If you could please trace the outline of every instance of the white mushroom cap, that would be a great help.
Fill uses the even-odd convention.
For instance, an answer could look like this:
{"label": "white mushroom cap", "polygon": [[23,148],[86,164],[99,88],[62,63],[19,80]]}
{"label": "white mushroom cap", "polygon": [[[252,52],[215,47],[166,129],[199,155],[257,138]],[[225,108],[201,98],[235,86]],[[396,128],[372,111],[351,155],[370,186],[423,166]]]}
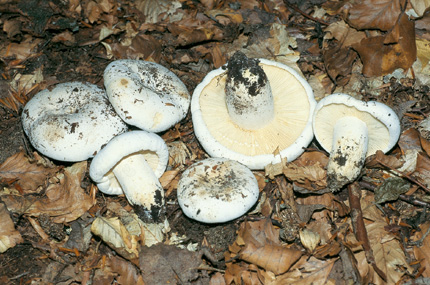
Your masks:
{"label": "white mushroom cap", "polygon": [[385,152],[389,151],[397,142],[399,138],[401,130],[399,118],[391,108],[384,104],[379,102],[373,101],[366,102],[358,100],[346,94],[338,93],[327,96],[319,101],[315,109],[313,117],[313,127],[315,136],[319,143],[326,151],[331,152],[333,145],[333,132],[335,124],[340,118],[348,116],[356,117],[366,123],[368,131],[368,144],[366,157],[373,154],[378,150]]}
{"label": "white mushroom cap", "polygon": [[258,182],[249,168],[235,161],[222,158],[210,158],[195,163],[188,168],[182,175],[179,181],[177,190],[178,202],[185,215],[192,219],[206,223],[223,223],[237,218],[246,213],[258,200],[259,192]]}
{"label": "white mushroom cap", "polygon": [[160,132],[166,130],[176,124],[186,116],[190,103],[190,95],[186,87],[177,76],[166,68],[156,63],[139,60],[122,59],[110,63],[104,71],[104,82],[106,90],[110,100],[116,111],[124,121],[141,129],[152,132]]}
{"label": "white mushroom cap", "polygon": [[116,195],[124,193],[131,205],[141,206],[145,220],[157,220],[164,210],[164,192],[158,179],[164,172],[167,165],[169,156],[167,146],[162,138],[155,134],[144,131],[130,131],[113,138],[94,158],[90,166],[90,176],[93,181],[97,183],[99,190],[107,194]]}
{"label": "white mushroom cap", "polygon": [[366,157],[373,154],[378,150],[386,152],[394,146],[400,135],[400,122],[397,116],[393,110],[387,106],[381,103],[372,101],[368,102],[359,101],[348,95],[344,94],[333,94],[324,98],[317,104],[313,118],[313,127],[316,138],[323,148],[330,152],[330,156],[327,166],[328,186],[332,191],[336,191],[340,189],[345,185],[352,182],[359,176]]}
{"label": "white mushroom cap", "polygon": [[127,130],[127,126],[115,112],[110,104],[104,91],[93,84],[76,82],[58,84],[53,90],[44,90],[36,94],[25,106],[22,113],[22,120],[23,128],[32,145],[43,154],[53,159],[64,161],[82,161],[94,156],[100,148],[115,136]]}
{"label": "white mushroom cap", "polygon": [[[240,162],[252,169],[263,169],[268,163],[277,163],[281,161],[281,157],[291,161],[298,157],[313,138],[312,125],[312,115],[316,104],[311,87],[298,73],[284,64],[259,58],[259,64],[263,69],[269,81],[274,102],[274,118],[261,118],[269,122],[256,129],[245,129],[233,121],[229,114],[226,102],[226,94],[225,90],[227,75],[227,69],[220,68],[210,72],[196,88],[192,97],[191,108],[194,131],[196,136],[203,147],[210,156],[229,158]],[[280,155],[273,155],[278,150],[280,151]],[[256,119],[255,124],[260,123]]]}

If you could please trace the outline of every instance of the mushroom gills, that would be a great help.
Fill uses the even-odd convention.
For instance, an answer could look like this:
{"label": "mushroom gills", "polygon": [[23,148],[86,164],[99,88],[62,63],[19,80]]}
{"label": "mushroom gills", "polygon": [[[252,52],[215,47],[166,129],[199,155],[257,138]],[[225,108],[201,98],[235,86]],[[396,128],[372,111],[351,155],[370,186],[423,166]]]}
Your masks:
{"label": "mushroom gills", "polygon": [[249,130],[256,130],[268,124],[273,120],[275,112],[273,95],[269,81],[263,69],[259,64],[258,59],[250,59],[240,52],[236,52],[227,64],[227,79],[225,88],[226,96],[226,103],[229,115],[234,123],[243,128]]}
{"label": "mushroom gills", "polygon": [[331,151],[327,168],[328,181],[329,189],[334,192],[340,189],[345,185],[355,180],[359,176],[366,157],[368,145],[368,129],[366,123],[356,117],[346,116],[338,120],[334,126],[333,135],[333,146]]}
{"label": "mushroom gills", "polygon": [[122,188],[130,204],[134,206],[136,212],[141,219],[145,222],[156,222],[161,221],[164,217],[165,212],[164,203],[164,192],[162,187],[152,168],[150,166],[146,160],[144,154],[132,154],[122,159],[112,170],[112,171]]}

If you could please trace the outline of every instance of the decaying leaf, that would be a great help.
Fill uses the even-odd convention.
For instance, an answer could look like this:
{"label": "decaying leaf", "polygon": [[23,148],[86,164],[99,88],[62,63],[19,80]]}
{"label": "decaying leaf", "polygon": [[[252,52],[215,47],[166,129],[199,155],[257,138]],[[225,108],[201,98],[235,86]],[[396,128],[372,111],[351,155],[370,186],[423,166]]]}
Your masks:
{"label": "decaying leaf", "polygon": [[130,260],[137,259],[139,256],[139,241],[141,238],[140,236],[132,235],[129,233],[125,227],[117,217],[110,218],[98,217],[93,221],[91,228],[92,233],[102,238],[103,241],[122,256]]}
{"label": "decaying leaf", "polygon": [[302,252],[282,245],[279,239],[279,230],[276,230],[269,219],[256,222],[244,222],[240,227],[236,241],[230,249],[234,255],[238,254],[240,259],[249,263],[256,265],[274,273],[276,275],[282,274],[288,270],[294,262],[298,260],[302,254]]}
{"label": "decaying leaf", "polygon": [[145,284],[173,284],[177,283],[176,280],[180,280],[184,284],[189,284],[194,280],[199,277],[198,270],[199,267],[202,263],[202,253],[198,252],[193,252],[170,245],[158,244],[151,247],[142,247],[140,251],[139,264]]}
{"label": "decaying leaf", "polygon": [[335,259],[322,260],[312,257],[303,256],[291,269],[289,272],[278,277],[277,276],[276,282],[272,283],[273,284],[281,285],[282,284],[313,284],[317,285],[330,284],[329,275],[334,265]]}
{"label": "decaying leaf", "polygon": [[[421,268],[424,268],[424,271],[422,272],[422,276],[427,278],[430,277],[430,235],[427,235],[422,241],[422,243],[413,247],[414,254],[416,259],[420,261]],[[422,239],[423,235],[427,232],[430,226],[430,222],[426,222],[420,226],[420,231],[415,233],[415,234],[412,239],[413,241],[417,241],[421,239]]]}
{"label": "decaying leaf", "polygon": [[0,203],[0,226],[1,224],[0,231],[0,253],[3,253],[10,248],[14,247],[17,244],[23,242],[23,240],[20,233],[14,229],[15,227],[9,213],[4,204]]}
{"label": "decaying leaf", "polygon": [[378,203],[384,203],[388,201],[394,201],[398,199],[400,195],[406,193],[410,188],[410,183],[402,178],[395,177],[391,177],[384,180],[384,182],[375,189],[375,202]]}
{"label": "decaying leaf", "polygon": [[129,284],[144,285],[142,275],[138,271],[135,266],[135,265],[117,256],[108,255],[105,261],[105,264],[99,269],[95,270],[95,275],[93,281],[94,284],[110,284],[114,283],[123,284]]}
{"label": "decaying leaf", "polygon": [[379,149],[376,153],[366,158],[365,165],[368,168],[380,168],[384,169],[388,168],[392,169],[396,169],[400,167],[405,163],[401,160],[394,156],[385,154],[381,151]]}
{"label": "decaying leaf", "polygon": [[363,69],[362,71],[365,76],[379,76],[388,74],[392,72],[396,69],[401,68],[406,71],[410,68],[416,59],[416,55],[415,32],[414,23],[410,20],[406,14],[402,14],[399,20],[390,32],[385,35],[371,37],[361,40],[359,44],[353,45],[353,48],[358,52],[363,63]]}
{"label": "decaying leaf", "polygon": [[405,4],[406,0],[366,0],[355,2],[349,10],[349,13],[347,19],[349,24],[357,29],[361,30],[366,29],[378,29],[383,31],[387,31],[391,29],[396,23],[401,12]]}
{"label": "decaying leaf", "polygon": [[46,185],[50,177],[61,169],[60,167],[55,167],[41,157],[35,152],[33,154],[35,158],[34,160],[27,157],[24,152],[21,151],[5,160],[1,166],[0,164],[0,181],[14,181],[20,191],[24,194],[33,193],[40,189],[38,188]]}
{"label": "decaying leaf", "polygon": [[43,196],[28,195],[24,196],[11,194],[2,196],[2,200],[7,206],[9,211],[21,214],[33,216],[38,216],[42,214],[46,214],[50,216],[53,222],[58,223],[70,222],[78,218],[91,208],[94,202],[92,198],[81,188],[81,181],[86,172],[88,162],[84,161],[76,163],[69,167],[65,168],[63,172],[59,172],[55,176],[51,178]]}

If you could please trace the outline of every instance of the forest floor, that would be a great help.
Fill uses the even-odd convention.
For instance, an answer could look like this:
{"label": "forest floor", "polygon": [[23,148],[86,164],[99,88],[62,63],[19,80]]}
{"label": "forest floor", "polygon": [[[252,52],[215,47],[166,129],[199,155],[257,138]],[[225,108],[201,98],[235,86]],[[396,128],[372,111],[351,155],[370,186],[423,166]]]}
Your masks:
{"label": "forest floor", "polygon": [[[103,0],[0,0],[0,201],[0,284],[351,284],[416,284],[430,284],[430,239],[428,235],[430,195],[430,101],[429,97],[430,67],[430,16],[427,1],[378,0],[374,1],[224,0],[123,1]],[[89,82],[103,88],[103,71],[111,61],[126,58],[152,61],[167,67],[183,81],[191,94],[210,71],[223,66],[237,50],[252,58],[263,58],[283,63],[298,71],[310,83],[317,101],[332,93],[346,93],[360,100],[381,102],[392,108],[400,119],[402,129],[398,143],[387,155],[379,152],[367,158],[359,179],[335,193],[327,189],[327,154],[315,139],[297,160],[253,172],[259,183],[260,193],[258,204],[242,217],[224,224],[203,224],[186,217],[177,203],[176,188],[181,174],[194,163],[208,157],[194,135],[191,114],[172,128],[159,134],[170,148],[169,167],[160,180],[166,194],[167,221],[159,230],[144,229],[124,195],[113,196],[102,194],[88,176],[91,160],[75,163],[52,161],[38,153],[29,142],[22,129],[21,112],[26,103],[41,90],[53,88],[56,84],[74,81]]]}

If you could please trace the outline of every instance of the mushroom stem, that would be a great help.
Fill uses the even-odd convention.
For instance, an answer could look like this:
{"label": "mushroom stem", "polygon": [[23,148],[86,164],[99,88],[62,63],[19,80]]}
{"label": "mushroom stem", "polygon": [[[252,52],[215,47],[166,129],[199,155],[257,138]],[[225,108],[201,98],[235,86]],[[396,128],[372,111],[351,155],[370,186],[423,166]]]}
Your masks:
{"label": "mushroom stem", "polygon": [[333,137],[333,145],[327,167],[327,171],[329,188],[334,192],[340,189],[345,185],[355,180],[359,176],[366,157],[368,145],[368,129],[366,123],[356,117],[346,116],[338,120],[334,126]]}
{"label": "mushroom stem", "polygon": [[242,53],[236,52],[230,60],[227,67],[227,79],[225,88],[226,96],[226,103],[229,114],[233,122],[244,129],[253,130],[259,129],[272,121],[274,117],[274,101],[271,88],[266,74],[257,59],[249,59]]}
{"label": "mushroom stem", "polygon": [[133,154],[122,159],[112,170],[130,204],[136,206],[135,209],[139,217],[145,222],[158,222],[164,214],[164,191],[158,179],[150,166],[147,162],[143,154]]}

